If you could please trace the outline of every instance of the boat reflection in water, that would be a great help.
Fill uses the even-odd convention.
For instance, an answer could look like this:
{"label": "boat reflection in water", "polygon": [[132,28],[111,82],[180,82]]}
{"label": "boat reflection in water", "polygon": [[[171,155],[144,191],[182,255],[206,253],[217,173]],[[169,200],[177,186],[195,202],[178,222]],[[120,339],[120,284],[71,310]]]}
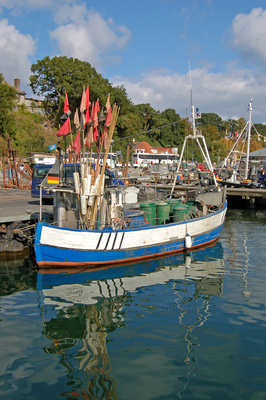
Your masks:
{"label": "boat reflection in water", "polygon": [[[37,286],[44,323],[44,334],[52,343],[45,348],[45,352],[60,355],[61,362],[68,371],[68,380],[71,390],[60,395],[67,397],[71,396],[85,398],[84,394],[97,398],[116,399],[119,383],[111,375],[111,367],[112,361],[107,352],[108,335],[114,336],[114,331],[131,325],[127,317],[128,307],[132,306],[134,294],[152,287],[160,291],[160,295],[172,296],[174,291],[177,313],[177,318],[183,329],[184,366],[188,366],[191,342],[190,335],[193,330],[203,324],[210,315],[209,306],[209,299],[222,293],[223,277],[224,270],[222,245],[218,242],[213,246],[185,254],[180,254],[147,262],[103,269],[91,270],[63,271],[47,270],[39,271],[37,277]],[[194,309],[189,310],[189,317],[185,310],[185,303],[196,297],[198,302]],[[188,380],[191,369],[187,368],[184,374]],[[170,285],[170,291],[165,291],[165,284]],[[165,304],[170,304],[172,299],[166,299]],[[189,290],[182,290],[189,283]],[[181,393],[185,388],[186,382],[183,388],[179,388]]]}

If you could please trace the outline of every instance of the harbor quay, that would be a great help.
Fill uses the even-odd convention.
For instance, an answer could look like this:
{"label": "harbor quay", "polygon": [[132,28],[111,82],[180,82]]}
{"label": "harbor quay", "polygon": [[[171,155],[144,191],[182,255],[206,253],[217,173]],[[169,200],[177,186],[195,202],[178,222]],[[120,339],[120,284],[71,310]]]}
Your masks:
{"label": "harbor quay", "polygon": [[[7,256],[10,254],[19,255],[29,251],[32,248],[35,226],[40,216],[40,207],[39,200],[31,198],[31,192],[28,190],[16,189],[0,188],[0,253],[1,257]],[[41,206],[43,215],[52,213],[53,208],[53,204],[46,204]]]}

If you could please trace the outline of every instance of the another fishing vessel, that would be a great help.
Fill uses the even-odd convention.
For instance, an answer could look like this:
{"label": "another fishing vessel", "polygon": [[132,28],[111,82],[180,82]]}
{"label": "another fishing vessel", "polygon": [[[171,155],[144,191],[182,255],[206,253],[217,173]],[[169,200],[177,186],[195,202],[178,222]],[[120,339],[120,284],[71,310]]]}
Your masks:
{"label": "another fishing vessel", "polygon": [[[167,255],[192,249],[211,243],[217,239],[224,223],[227,207],[225,191],[219,188],[213,174],[213,186],[203,187],[189,192],[186,199],[174,199],[174,183],[173,188],[151,201],[147,196],[147,201],[141,200],[141,188],[122,186],[105,188],[104,183],[104,172],[106,157],[103,162],[102,172],[94,180],[87,163],[81,158],[81,176],[74,174],[74,185],[66,187],[62,184],[54,188],[54,213],[52,222],[43,222],[41,216],[36,228],[34,245],[36,261],[39,267],[92,267],[114,265],[148,259],[163,255]],[[199,144],[202,138],[204,143],[204,149],[199,145],[204,157],[210,161],[204,137],[198,133],[195,126],[194,107],[191,106],[193,133],[192,138]],[[108,139],[110,145],[119,110],[114,104]],[[106,146],[105,156],[108,152],[110,147]],[[210,164],[210,171],[213,171]]]}
{"label": "another fishing vessel", "polygon": [[253,99],[251,98],[248,105],[249,119],[240,133],[236,138],[234,143],[230,151],[224,160],[218,174],[217,178],[220,184],[228,187],[243,188],[249,187],[252,188],[261,188],[265,187],[265,180],[259,162],[251,162],[250,156],[251,130],[253,126],[258,138],[262,137],[257,130],[252,121],[252,105]]}

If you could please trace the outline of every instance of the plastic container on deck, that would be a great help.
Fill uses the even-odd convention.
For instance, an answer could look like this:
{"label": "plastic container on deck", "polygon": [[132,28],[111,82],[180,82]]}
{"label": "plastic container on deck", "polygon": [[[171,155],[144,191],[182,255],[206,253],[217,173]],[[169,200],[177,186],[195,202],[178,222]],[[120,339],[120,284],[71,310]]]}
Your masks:
{"label": "plastic container on deck", "polygon": [[199,202],[193,201],[186,201],[186,205],[188,206],[190,210],[190,214],[196,214],[197,208],[197,206],[195,205],[199,204]]}
{"label": "plastic container on deck", "polygon": [[156,225],[156,205],[155,203],[151,203],[147,202],[148,203],[141,203],[140,206],[141,209],[146,212],[147,220],[149,222],[154,226]]}
{"label": "plastic container on deck", "polygon": [[170,204],[166,202],[161,202],[156,204],[156,210],[157,218],[156,223],[157,225],[166,224],[170,222]]}
{"label": "plastic container on deck", "polygon": [[170,204],[170,214],[174,213],[173,212],[173,207],[182,203],[182,200],[176,199],[171,199],[173,198],[169,199],[168,198],[167,203]]}
{"label": "plastic container on deck", "polygon": [[190,218],[189,217],[190,210],[190,206],[185,204],[180,204],[173,207],[173,222],[180,222],[185,221]]}

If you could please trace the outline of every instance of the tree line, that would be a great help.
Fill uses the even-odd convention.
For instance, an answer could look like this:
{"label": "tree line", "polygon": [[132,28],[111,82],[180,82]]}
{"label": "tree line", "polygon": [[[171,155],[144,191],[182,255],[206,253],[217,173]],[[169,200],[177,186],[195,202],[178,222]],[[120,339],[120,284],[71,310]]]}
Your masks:
{"label": "tree line", "polygon": [[[30,86],[33,93],[43,98],[43,108],[51,110],[47,118],[57,132],[64,110],[65,91],[67,93],[72,121],[76,110],[80,105],[81,95],[84,87],[89,86],[90,97],[91,103],[99,99],[99,105],[104,106],[109,94],[111,106],[115,103],[120,107],[120,111],[114,136],[113,151],[120,150],[125,158],[127,143],[131,143],[134,137],[135,142],[146,141],[152,146],[165,147],[177,147],[180,152],[184,137],[192,132],[191,122],[186,118],[181,118],[175,109],[168,108],[161,112],[156,110],[149,104],[140,104],[136,105],[129,99],[124,86],[115,86],[101,75],[87,62],[62,56],[50,58],[46,56],[31,66]],[[55,134],[47,137],[44,128],[45,122],[43,117],[30,115],[23,107],[19,107],[14,112],[14,106],[16,102],[16,90],[4,81],[4,77],[0,73],[0,139],[2,143],[9,136],[13,142],[13,146],[22,149],[22,153],[33,151],[42,151],[47,152],[48,141],[56,141]],[[211,159],[216,162],[226,156],[235,138],[235,132],[241,132],[246,123],[245,119],[223,121],[221,117],[214,113],[202,113],[201,118],[196,119],[196,127],[204,134],[210,153]],[[202,161],[197,147],[189,146],[184,156],[188,159],[193,158]],[[265,145],[255,133],[251,140],[251,151],[261,148]],[[255,128],[262,136],[266,137],[266,126],[262,124],[255,124]]]}

